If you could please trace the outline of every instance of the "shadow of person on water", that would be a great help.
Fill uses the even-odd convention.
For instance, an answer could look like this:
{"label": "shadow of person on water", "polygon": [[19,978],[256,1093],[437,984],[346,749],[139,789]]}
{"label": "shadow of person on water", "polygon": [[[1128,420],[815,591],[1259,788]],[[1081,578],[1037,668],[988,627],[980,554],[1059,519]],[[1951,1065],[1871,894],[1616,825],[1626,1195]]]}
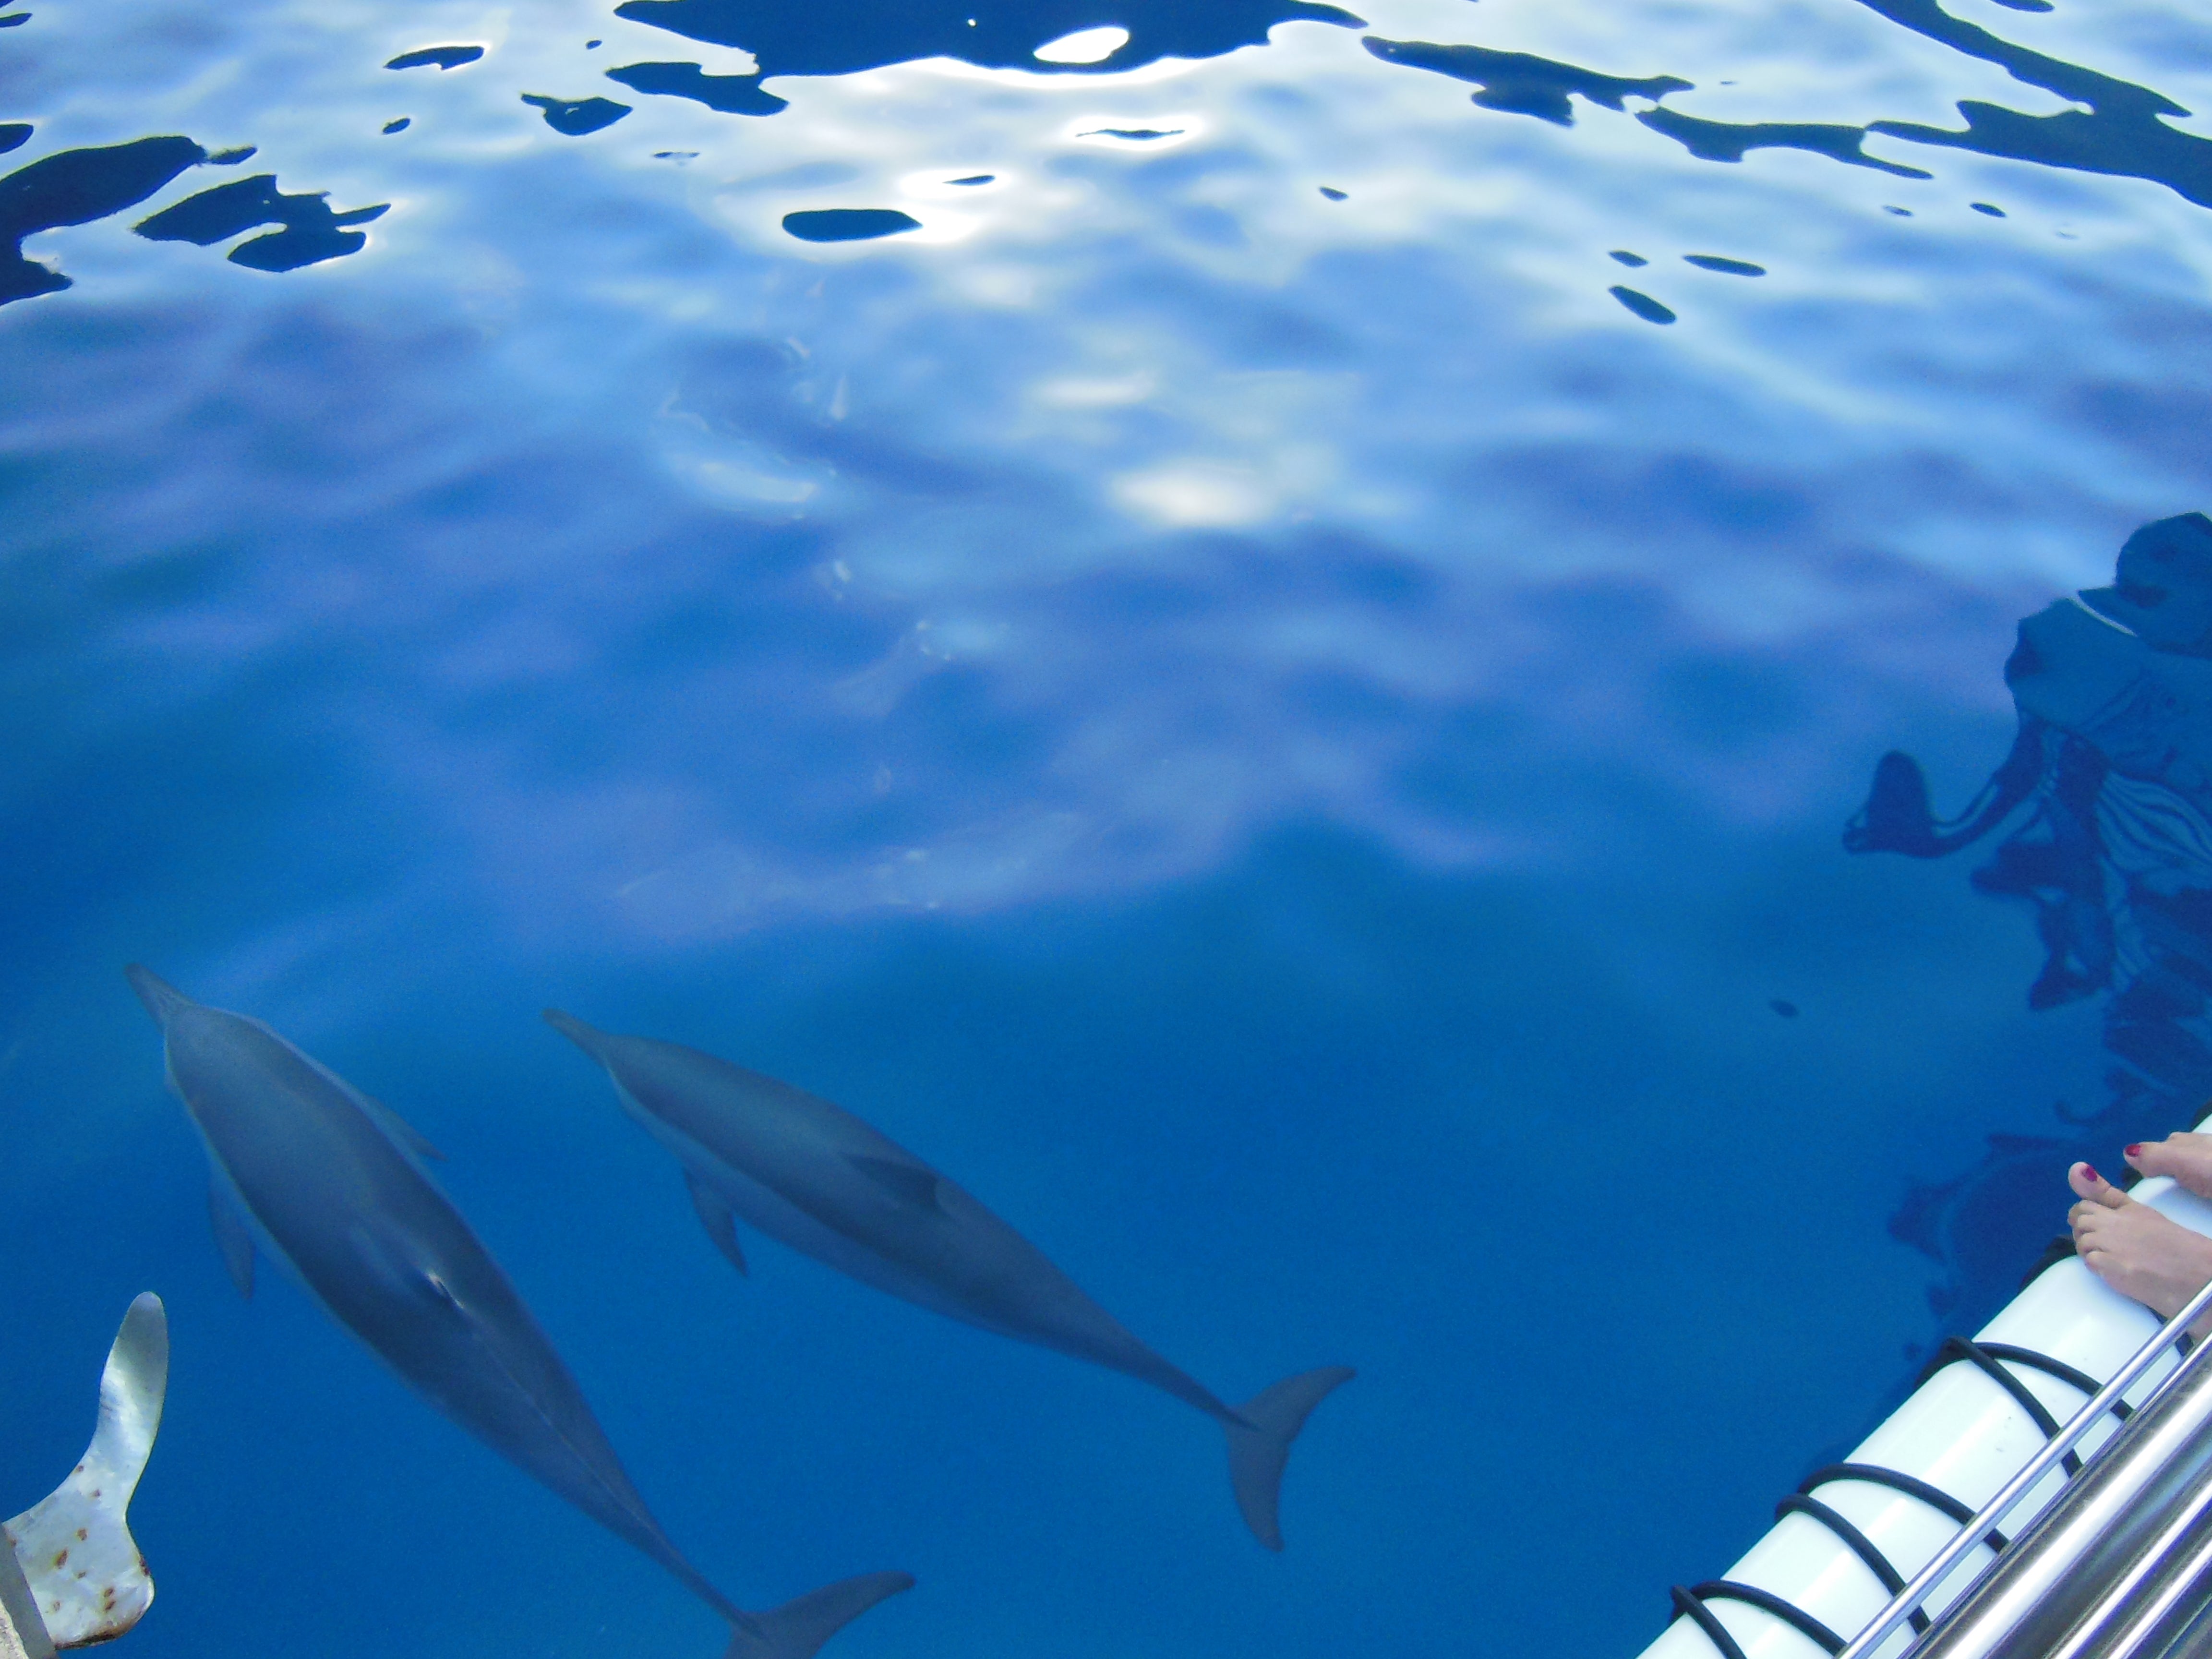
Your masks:
{"label": "shadow of person on water", "polygon": [[2107,1100],[2094,1111],[2061,1113],[2054,1135],[1995,1135],[1980,1166],[1943,1183],[1915,1183],[1890,1221],[1892,1234],[1936,1260],[1947,1275],[1929,1293],[1937,1314],[1971,1330],[2010,1296],[2062,1208],[2065,1168],[2130,1142],[2195,1126],[2212,1091],[2212,520],[2195,512],[2143,526],[2123,545],[2113,584],[2058,601],[2023,622],[2004,673],[2021,720],[2011,752],[1955,817],[1936,817],[1920,765],[1902,751],[1881,757],[1867,803],[1844,834],[1847,850],[1940,859],[2002,834],[1970,878],[1977,890],[2030,907],[2046,957],[2027,997],[2035,1010],[2103,997]]}

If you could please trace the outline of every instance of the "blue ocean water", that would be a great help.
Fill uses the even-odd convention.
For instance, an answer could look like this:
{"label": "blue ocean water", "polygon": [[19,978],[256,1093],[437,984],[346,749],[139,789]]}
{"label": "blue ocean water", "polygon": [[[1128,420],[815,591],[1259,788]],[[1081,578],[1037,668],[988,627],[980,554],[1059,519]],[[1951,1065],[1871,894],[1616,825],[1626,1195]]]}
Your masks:
{"label": "blue ocean water", "polygon": [[[2114,568],[2124,540],[2212,495],[2212,25],[2130,0],[1679,0],[802,6],[756,0],[27,4],[0,15],[0,842],[10,879],[0,972],[0,1198],[12,1237],[0,1381],[0,1514],[42,1496],[82,1447],[100,1354],[131,1294],[160,1291],[175,1344],[168,1417],[132,1516],[160,1589],[130,1653],[712,1655],[722,1627],[672,1580],[434,1413],[276,1273],[240,1302],[207,1234],[204,1164],[122,963],[267,1021],[439,1144],[440,1180],[535,1310],[671,1536],[749,1607],[878,1567],[921,1582],[834,1639],[833,1656],[1630,1652],[1767,1524],[1773,1498],[1884,1410],[1935,1342],[2000,1304],[2063,1218],[2064,1163],[2181,1123],[2212,1088],[2199,663],[2212,571],[2187,526],[2161,532],[2175,569]],[[721,1053],[855,1110],[972,1189],[1153,1346],[1232,1400],[1309,1365],[1356,1364],[1291,1457],[1278,1559],[1238,1524],[1212,1425],[1136,1382],[927,1316],[758,1239],[741,1279],[701,1234],[674,1167],[537,1013],[543,1006]],[[2002,812],[1945,830],[1995,771]]]}

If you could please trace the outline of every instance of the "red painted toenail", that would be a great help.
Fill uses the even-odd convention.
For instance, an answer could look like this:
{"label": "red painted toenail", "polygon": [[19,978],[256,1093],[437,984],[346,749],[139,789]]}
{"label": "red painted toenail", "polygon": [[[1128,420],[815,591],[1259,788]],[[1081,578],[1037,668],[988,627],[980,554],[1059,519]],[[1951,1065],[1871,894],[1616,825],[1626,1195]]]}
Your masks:
{"label": "red painted toenail", "polygon": [[2130,1144],[2124,1150],[2124,1155],[2130,1159],[2136,1158],[2142,1150],[2142,1144]]}
{"label": "red painted toenail", "polygon": [[2101,1178],[2093,1166],[2084,1163],[2081,1167],[2086,1178],[2094,1183],[2101,1183]]}

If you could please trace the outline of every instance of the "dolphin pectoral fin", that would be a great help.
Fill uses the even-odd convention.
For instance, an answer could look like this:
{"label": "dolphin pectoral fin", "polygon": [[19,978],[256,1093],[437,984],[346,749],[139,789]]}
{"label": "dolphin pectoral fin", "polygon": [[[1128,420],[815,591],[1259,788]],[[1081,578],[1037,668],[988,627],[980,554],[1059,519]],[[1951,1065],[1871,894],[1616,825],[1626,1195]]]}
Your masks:
{"label": "dolphin pectoral fin", "polygon": [[1255,1535],[1267,1547],[1279,1552],[1284,1547],[1277,1520],[1280,1482],[1291,1446],[1312,1409],[1332,1391],[1355,1375],[1351,1368],[1337,1366],[1317,1369],[1279,1382],[1243,1404],[1236,1413],[1243,1423],[1224,1422],[1232,1484],[1241,1512]]}
{"label": "dolphin pectoral fin", "polygon": [[749,1268],[737,1237],[732,1209],[724,1199],[696,1175],[686,1168],[684,1176],[692,1204],[711,1241],[742,1275],[749,1276]]}
{"label": "dolphin pectoral fin", "polygon": [[942,1211],[939,1193],[939,1178],[934,1171],[916,1165],[866,1155],[848,1155],[848,1162],[890,1194],[902,1202],[920,1207]]}
{"label": "dolphin pectoral fin", "polygon": [[255,1246],[239,1200],[219,1176],[210,1182],[209,1212],[214,1237],[228,1271],[242,1297],[251,1299],[253,1291]]}
{"label": "dolphin pectoral fin", "polygon": [[764,1613],[750,1615],[751,1630],[741,1624],[736,1629],[725,1659],[810,1659],[839,1629],[886,1599],[912,1588],[915,1580],[904,1571],[883,1571],[857,1577],[834,1583]]}

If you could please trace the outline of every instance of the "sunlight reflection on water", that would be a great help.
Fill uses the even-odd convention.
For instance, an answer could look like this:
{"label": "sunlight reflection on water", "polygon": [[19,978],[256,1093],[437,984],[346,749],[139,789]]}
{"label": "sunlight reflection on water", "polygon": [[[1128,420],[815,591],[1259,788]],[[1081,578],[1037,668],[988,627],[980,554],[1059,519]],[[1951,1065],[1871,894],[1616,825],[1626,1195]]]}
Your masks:
{"label": "sunlight reflection on water", "polygon": [[[657,1474],[702,1520],[740,1506],[618,1358],[743,1372],[761,1489],[819,1505],[726,1555],[818,1577],[848,1523],[887,1537],[933,1481],[983,1504],[1024,1489],[908,1460],[878,1488],[812,1480],[803,1447],[890,1459],[897,1432],[970,1444],[965,1359],[908,1420],[862,1385],[883,1375],[866,1311],[802,1301],[854,1358],[789,1407],[804,1431],[762,1429],[786,1401],[726,1330],[626,1295],[617,1264],[542,1237],[561,1158],[649,1176],[499,1039],[469,1061],[483,1010],[525,1015],[549,980],[735,1022],[983,1163],[1003,1192],[1056,1207],[1012,1149],[1134,1124],[1191,1171],[1133,1173],[1065,1224],[1091,1263],[1188,1266],[1145,1182],[1188,1178],[1212,1220],[1187,1328],[1220,1316],[1212,1279],[1294,1234],[1251,1299],[1328,1304],[1384,1356],[1362,1462],[1317,1447],[1311,1492],[1364,1493],[1364,1547],[1311,1579],[1243,1577],[1189,1534],[1149,1534],[1182,1575],[1130,1615],[1147,1651],[1460,1650],[1467,1577],[1510,1588],[1575,1504],[1658,1481],[1732,1401],[1765,1458],[1605,1571],[1651,1575],[1540,1613],[1557,1648],[1656,1618],[1668,1552],[1707,1548],[1765,1503],[1773,1468],[1846,1425],[1765,1422],[1786,1364],[1813,1364],[1822,1410],[1858,1410],[1920,1337],[1920,1266],[1881,1230],[1908,1180],[1893,1162],[1948,1174],[2051,1090],[2094,1092],[2094,1023],[2029,1022],[2020,919],[1835,851],[1874,756],[1900,744],[1962,798],[2012,716],[1997,666],[2016,618],[2105,576],[2137,525],[2200,506],[2212,457],[2212,216],[2180,194],[2194,150],[2154,156],[2169,185],[1919,142],[1899,127],[1958,129],[1960,100],[2086,119],[2088,106],[1851,3],[1545,7],[1534,0],[992,12],[969,57],[944,55],[966,17],[893,9],[882,40],[763,13],[738,46],[550,1],[47,9],[0,37],[11,178],[46,156],[175,134],[243,170],[185,169],[137,203],[75,225],[0,184],[27,258],[73,282],[0,310],[3,805],[24,943],[9,964],[10,1085],[82,1103],[37,1145],[58,1191],[138,1144],[157,1073],[109,1018],[112,957],[157,951],[301,1038],[370,1047],[376,1021],[412,1010],[423,1054],[465,1072],[482,1152],[464,1196],[514,1244]],[[1109,1455],[1024,1431],[1103,1485],[1099,1510],[969,1554],[1007,1576],[940,1616],[983,1651],[1120,1652],[1104,1608],[1132,1580],[1073,1581],[1069,1539],[1125,1522],[1155,1498]],[[2177,141],[2212,136],[2212,36],[2151,6],[1954,11],[2199,112],[2147,116]],[[1620,1267],[1597,1289],[1537,1263],[1501,1279],[1471,1216],[1504,1187],[1570,1167]],[[283,210],[360,247],[279,275],[133,228],[240,179],[251,186],[159,222]],[[1590,1297],[1649,1381],[1624,1408],[1601,1376],[1522,1389],[1516,1345]],[[250,1400],[255,1316],[179,1297],[179,1401]],[[1875,1287],[1846,1298],[1862,1369],[1830,1364],[1790,1256],[1746,1244],[1783,1224]],[[1727,1261],[1748,1287],[1704,1310],[1775,1349],[1717,1379],[1666,1312]],[[1510,1452],[1579,1423],[1611,1449],[1573,1472],[1539,1470],[1540,1523],[1496,1522],[1535,1475]],[[149,1200],[139,1255],[204,1267],[177,1182]],[[441,1442],[407,1449],[414,1407],[336,1397],[393,1436],[398,1467],[442,1466]],[[1692,1182],[1738,1186],[1708,1231],[1667,1207]],[[670,1279],[717,1317],[740,1292],[690,1260]],[[129,1087],[52,1058],[126,1052]],[[528,1537],[548,1559],[598,1561],[601,1540]],[[439,45],[483,51],[442,69],[383,67]],[[350,1540],[374,1584],[400,1534]],[[1631,284],[1678,319],[1658,328],[1607,291]]]}

